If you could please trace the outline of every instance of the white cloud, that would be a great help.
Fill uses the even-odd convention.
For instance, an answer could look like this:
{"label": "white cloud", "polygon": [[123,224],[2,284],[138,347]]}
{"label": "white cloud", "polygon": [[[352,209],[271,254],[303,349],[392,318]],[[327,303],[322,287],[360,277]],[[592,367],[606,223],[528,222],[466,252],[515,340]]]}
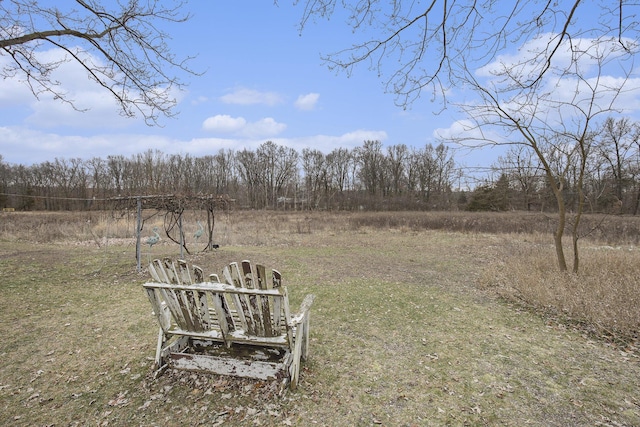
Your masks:
{"label": "white cloud", "polygon": [[[559,34],[543,34],[521,45],[516,52],[499,56],[495,61],[477,70],[476,75],[481,78],[481,83],[498,95],[501,108],[533,130],[542,133],[551,129],[577,133],[585,123],[585,115],[603,119],[610,114],[622,113],[627,115],[640,113],[640,78],[633,73],[633,58],[628,55],[617,38],[575,38],[563,40],[555,53],[549,68],[534,92],[524,90],[511,79],[521,82],[537,77],[547,64],[546,59],[559,40]],[[469,119],[487,125],[482,135],[479,129],[461,129],[466,121],[459,121],[447,129],[439,129],[435,132],[462,140],[472,145],[482,140],[501,141],[497,136],[497,126],[500,122],[499,114],[492,108],[473,107],[477,100],[469,99],[465,102],[468,111],[474,116]],[[502,127],[503,139],[510,137],[510,131],[517,140],[523,139],[513,127]],[[624,44],[637,52],[638,45],[627,39],[622,39]]]}
{"label": "white cloud", "polygon": [[199,105],[205,103],[209,101],[208,97],[202,95],[197,97],[196,98],[191,100],[191,104],[194,105]]}
{"label": "white cloud", "polygon": [[204,121],[202,126],[204,130],[216,133],[223,133],[252,138],[267,137],[274,136],[282,132],[287,128],[286,124],[276,122],[273,118],[269,117],[261,119],[255,122],[248,122],[242,117],[232,117],[228,115],[217,115],[208,118]]}
{"label": "white cloud", "polygon": [[[577,110],[588,111],[591,107],[591,114],[601,111],[606,111],[610,109],[620,110],[625,113],[640,111],[640,78],[629,78],[604,75],[581,80],[574,78],[558,78],[549,85],[549,92],[553,94],[553,100],[557,103],[566,103],[565,107],[556,107],[565,117],[577,115]],[[595,97],[593,98],[595,89]]]}
{"label": "white cloud", "polygon": [[388,139],[388,134],[384,131],[368,130],[360,129],[354,131],[345,133],[341,135],[317,135],[281,140],[273,140],[273,142],[288,146],[300,151],[304,148],[308,148],[317,149],[327,154],[337,148],[343,148],[352,149],[356,147],[362,146],[364,141],[369,140],[377,140],[383,142]]}
{"label": "white cloud", "polygon": [[283,102],[282,96],[274,92],[260,92],[255,90],[244,88],[238,88],[233,92],[222,96],[220,99],[223,103],[230,104],[247,105],[264,104],[270,106],[279,104]]}
{"label": "white cloud", "polygon": [[438,128],[433,131],[433,135],[435,139],[450,140],[456,139],[463,135],[470,135],[477,128],[475,124],[469,120],[457,120],[452,123],[448,128]]}
{"label": "white cloud", "polygon": [[[0,107],[14,108],[20,105],[28,105],[32,100],[34,96],[28,88],[26,84],[20,82],[15,79],[0,79]],[[0,67],[2,67],[2,61],[0,61]]]}
{"label": "white cloud", "polygon": [[[246,148],[253,150],[268,140],[265,136],[241,136],[225,138],[195,138],[188,140],[175,139],[161,135],[122,134],[96,135],[87,137],[81,136],[67,136],[54,133],[48,133],[20,127],[0,127],[0,151],[5,162],[17,164],[29,165],[60,158],[66,159],[73,158],[89,159],[95,157],[106,159],[108,155],[121,155],[128,157],[150,150],[158,150],[166,154],[189,154],[196,157],[214,154],[221,149],[241,150]],[[352,149],[362,145],[365,140],[375,140],[386,141],[387,135],[386,131],[364,130],[357,130],[339,135],[318,135],[290,138],[267,138],[275,143],[300,151],[304,148],[314,148],[326,153],[338,148]],[[267,119],[255,123],[256,127],[266,127],[276,131],[282,126]]]}
{"label": "white cloud", "polygon": [[[496,60],[476,70],[476,75],[480,77],[501,79],[507,71],[510,76],[515,76],[521,81],[537,77],[541,71],[550,65],[547,75],[565,76],[565,69],[570,74],[578,71],[583,77],[590,77],[594,73],[606,74],[612,72],[618,76],[621,71],[620,67],[624,63],[623,58],[628,55],[622,44],[637,52],[639,45],[630,39],[606,38],[599,39],[589,38],[574,38],[562,40],[557,50],[553,51],[553,58],[551,64],[547,64],[547,59],[559,42],[560,35],[553,33],[544,33],[526,42],[513,53],[499,55]],[[626,64],[629,68],[633,64]]]}
{"label": "white cloud", "polygon": [[6,162],[28,165],[52,160],[56,158],[76,158],[89,159],[93,157],[100,157],[105,158],[109,155],[116,154],[122,154],[127,156],[145,151],[149,148],[156,148],[161,149],[166,146],[159,137],[153,137],[154,141],[149,141],[150,137],[142,135],[98,135],[87,137],[75,135],[63,135],[19,127],[0,127],[0,150],[6,154],[5,158]]}
{"label": "white cloud", "polygon": [[316,93],[311,93],[304,95],[300,95],[295,102],[295,107],[301,110],[309,111],[314,109],[319,99],[320,94]]}
{"label": "white cloud", "polygon": [[276,122],[273,118],[268,117],[253,123],[249,123],[242,132],[242,135],[249,137],[267,137],[276,135],[282,132],[287,128],[286,124]]}
{"label": "white cloud", "polygon": [[[55,99],[43,98],[30,104],[32,114],[25,118],[25,123],[37,128],[52,128],[62,126],[67,126],[75,128],[88,129],[124,128],[133,124],[136,120],[131,120],[120,115],[116,102],[105,92],[87,91],[85,92],[77,92],[72,95],[77,109],[68,104]],[[77,111],[85,108],[87,110]]]}
{"label": "white cloud", "polygon": [[236,132],[242,129],[246,126],[246,120],[240,116],[235,118],[228,115],[217,115],[208,118],[204,121],[202,126],[204,130],[208,131],[224,133],[231,133]]}
{"label": "white cloud", "polygon": [[[109,92],[89,77],[85,69],[60,48],[35,52],[39,61],[46,63],[59,63],[50,75],[50,81],[60,83],[50,88],[61,93],[70,103],[61,101],[54,93],[48,92],[34,84],[34,90],[38,93],[37,97],[31,92],[22,75],[18,74],[14,77],[0,80],[0,107],[26,107],[31,113],[24,118],[25,123],[38,128],[50,128],[64,126],[86,129],[105,129],[122,128],[142,123],[143,118],[131,119],[123,116],[117,102]],[[83,62],[102,66],[100,59],[78,48],[70,47]],[[0,67],[8,65],[7,59],[0,56]],[[183,94],[175,90],[171,95],[178,100]],[[131,98],[136,98],[135,94],[131,94]],[[142,105],[142,110],[147,109]]]}

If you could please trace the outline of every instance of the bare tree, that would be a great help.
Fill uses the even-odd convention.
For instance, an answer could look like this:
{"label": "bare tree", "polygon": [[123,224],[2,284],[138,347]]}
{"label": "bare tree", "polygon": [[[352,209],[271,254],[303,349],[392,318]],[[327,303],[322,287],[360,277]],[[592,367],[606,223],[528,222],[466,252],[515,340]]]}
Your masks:
{"label": "bare tree", "polygon": [[[481,81],[472,72],[467,72],[466,83],[480,96],[480,100],[459,106],[475,124],[475,130],[482,133],[483,143],[502,145],[521,144],[535,153],[544,171],[558,206],[558,221],[554,237],[558,263],[561,270],[567,270],[562,241],[567,220],[567,189],[572,188],[575,202],[572,206],[574,213],[571,229],[574,258],[573,272],[577,272],[579,264],[578,247],[578,230],[585,200],[583,184],[599,118],[614,111],[617,100],[624,90],[631,71],[620,68],[622,78],[612,79],[604,74],[605,67],[611,67],[611,62],[627,55],[615,40],[584,39],[565,43],[561,47],[565,60],[558,68],[553,66],[544,78],[529,87],[522,82],[531,82],[531,75],[540,75],[540,68],[547,68],[549,64],[530,62],[525,66],[504,60],[491,66],[485,73],[489,77]],[[572,68],[565,67],[564,62],[572,62]],[[536,48],[528,45],[528,52]]]}
{"label": "bare tree", "polygon": [[105,198],[108,187],[108,166],[106,161],[99,157],[93,157],[86,162],[87,172],[91,178],[90,182],[91,193],[94,198]]}
{"label": "bare tree", "polygon": [[640,180],[638,179],[640,176],[640,134],[636,136],[633,144],[634,146],[634,151],[632,155],[629,160],[629,172],[631,178],[635,184],[635,199],[633,203],[632,211],[633,215],[637,214],[640,207]]}
{"label": "bare tree", "polygon": [[[0,78],[17,78],[25,82],[36,97],[46,93],[81,110],[52,74],[62,63],[75,62],[82,66],[90,78],[114,97],[123,115],[132,116],[140,113],[150,125],[156,123],[160,115],[171,116],[176,103],[175,92],[183,85],[175,73],[183,71],[196,75],[187,65],[189,58],[179,59],[171,52],[168,43],[170,36],[163,27],[167,23],[183,23],[190,17],[181,12],[183,1],[169,2],[157,0],[132,0],[125,2],[101,2],[97,0],[77,0],[68,8],[62,9],[53,3],[30,0],[0,0],[0,55],[10,59],[0,70]],[[41,53],[46,47],[58,49],[60,53],[54,60]]]}
{"label": "bare tree", "polygon": [[400,196],[406,188],[406,170],[405,170],[409,153],[408,147],[404,144],[399,144],[387,147],[387,165],[389,169],[389,175],[387,184],[390,188],[390,193],[395,196]]}
{"label": "bare tree", "polygon": [[236,165],[241,182],[246,190],[247,206],[254,208],[262,208],[266,207],[266,200],[263,199],[264,191],[261,191],[263,184],[261,180],[262,174],[258,157],[255,151],[244,149],[236,153]]}
{"label": "bare tree", "polygon": [[337,148],[327,155],[327,161],[331,176],[331,180],[337,188],[337,190],[341,193],[350,188],[353,184],[349,179],[349,172],[352,168],[353,160],[353,153],[345,148]]}
{"label": "bare tree", "polygon": [[[566,215],[564,192],[566,175],[558,174],[549,162],[549,150],[565,154],[568,170],[577,164],[577,211],[573,226],[574,272],[578,269],[577,232],[583,202],[582,185],[595,122],[602,113],[614,110],[616,100],[625,88],[640,39],[640,27],[636,20],[640,5],[631,0],[592,3],[579,0],[539,1],[516,0],[507,6],[502,1],[442,0],[415,1],[375,0],[351,2],[332,0],[306,0],[301,22],[301,30],[315,16],[329,17],[341,6],[349,16],[355,39],[352,46],[325,57],[330,66],[351,72],[356,65],[365,63],[385,79],[387,90],[396,94],[398,104],[406,108],[419,97],[424,89],[431,89],[435,98],[446,101],[448,89],[465,90],[475,95],[456,105],[475,123],[476,141],[505,144],[521,143],[533,150],[540,161],[558,203],[559,219],[554,239],[560,270],[567,270],[562,244]],[[623,68],[621,78],[606,78],[605,70],[619,65]],[[516,54],[510,46],[520,46]]]}
{"label": "bare tree", "polygon": [[[233,150],[229,149],[220,149],[214,157],[216,178],[214,190],[216,194],[225,194],[230,192],[232,187],[237,181],[234,175],[235,156]],[[208,191],[214,191],[212,189]]]}
{"label": "bare tree", "polygon": [[[328,171],[326,157],[320,150],[308,148],[303,148],[301,157],[302,163],[302,170],[304,175],[305,191],[309,207],[317,210],[323,197],[328,198]],[[325,206],[329,201],[325,199]]]}
{"label": "bare tree", "polygon": [[478,68],[492,62],[511,46],[523,45],[552,33],[545,47],[515,66],[524,67],[532,60],[543,65],[519,84],[528,87],[535,85],[551,68],[556,57],[563,57],[562,46],[584,37],[613,39],[624,49],[631,53],[639,37],[638,2],[631,0],[619,0],[608,2],[588,2],[581,0],[546,1],[516,0],[506,5],[503,1],[445,0],[410,1],[388,0],[343,1],[333,0],[295,0],[304,7],[299,27],[300,32],[316,17],[329,18],[333,16],[346,14],[348,24],[353,28],[353,40],[351,46],[323,56],[329,67],[351,73],[356,65],[363,63],[383,78],[387,91],[397,95],[396,103],[405,108],[419,98],[423,90],[430,90],[433,97],[444,101],[448,88],[456,87],[460,78],[464,79],[469,63]]}
{"label": "bare tree", "polygon": [[427,144],[423,149],[415,150],[411,154],[409,161],[411,173],[411,184],[418,199],[429,209],[447,207],[448,203],[448,196],[451,190],[454,163],[452,154],[447,146],[440,144],[435,147],[431,144]]}
{"label": "bare tree", "polygon": [[293,182],[298,177],[298,154],[294,149],[278,145],[271,141],[267,141],[259,146],[256,151],[256,154],[260,169],[262,185],[265,196],[265,207],[276,207],[278,197],[286,197],[293,192],[292,186]]}
{"label": "bare tree", "polygon": [[4,208],[6,206],[8,197],[7,190],[9,188],[10,182],[12,178],[9,165],[4,163],[2,155],[0,153],[0,208]]}
{"label": "bare tree", "polygon": [[335,192],[339,207],[348,207],[349,203],[349,199],[345,196],[345,192],[353,188],[354,184],[350,177],[350,172],[355,168],[354,156],[352,152],[345,148],[336,148],[326,156],[326,161],[328,172],[328,181]]}
{"label": "bare tree", "polygon": [[536,195],[540,190],[540,183],[541,179],[540,172],[541,170],[538,158],[533,151],[522,145],[517,145],[510,148],[504,156],[499,157],[494,167],[508,176],[510,181],[515,183],[515,185],[522,197],[522,209],[529,211],[531,210]]}
{"label": "bare tree", "polygon": [[110,181],[110,187],[115,191],[116,195],[120,195],[125,190],[126,160],[123,155],[110,156],[107,157],[107,163],[108,173]]}
{"label": "bare tree", "polygon": [[624,201],[627,188],[631,183],[629,161],[634,153],[634,141],[637,141],[640,134],[640,126],[626,118],[615,119],[610,116],[605,122],[598,136],[596,145],[597,153],[606,163],[609,174],[612,179],[613,193],[617,203],[621,205]]}
{"label": "bare tree", "polygon": [[363,146],[356,149],[357,153],[357,158],[359,165],[359,178],[367,192],[371,196],[378,196],[382,191],[383,184],[385,179],[384,174],[385,157],[382,151],[382,143],[379,141],[368,140],[364,142]]}

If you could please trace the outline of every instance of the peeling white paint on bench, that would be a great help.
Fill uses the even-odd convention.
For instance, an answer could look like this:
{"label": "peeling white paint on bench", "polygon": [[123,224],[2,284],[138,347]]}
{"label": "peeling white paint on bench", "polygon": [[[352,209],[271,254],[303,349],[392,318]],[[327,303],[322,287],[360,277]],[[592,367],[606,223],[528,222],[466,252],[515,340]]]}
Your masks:
{"label": "peeling white paint on bench", "polygon": [[[262,265],[253,265],[248,261],[232,263],[224,268],[222,275],[227,283],[204,281],[204,274],[201,268],[195,266],[191,268],[182,260],[153,260],[149,267],[150,274],[155,281],[143,284],[160,327],[156,355],[156,363],[159,369],[169,365],[179,369],[208,371],[220,374],[260,379],[283,379],[283,387],[289,382],[292,389],[297,385],[301,360],[306,360],[308,353],[310,307],[314,299],[314,295],[307,295],[297,313],[291,315],[286,287],[282,286],[282,275],[276,270],[268,270]],[[209,279],[218,280],[218,275],[210,275]]]}

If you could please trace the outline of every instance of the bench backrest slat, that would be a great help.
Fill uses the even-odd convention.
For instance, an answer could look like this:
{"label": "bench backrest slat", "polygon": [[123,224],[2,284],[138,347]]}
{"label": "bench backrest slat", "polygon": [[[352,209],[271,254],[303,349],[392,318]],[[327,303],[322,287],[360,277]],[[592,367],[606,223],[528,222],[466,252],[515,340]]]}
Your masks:
{"label": "bench backrest slat", "polygon": [[188,310],[194,330],[205,330],[203,325],[204,321],[200,313],[200,309],[199,305],[197,292],[190,291],[186,291],[181,293],[186,304],[185,307]]}
{"label": "bench backrest slat", "polygon": [[170,258],[166,258],[162,261],[163,267],[164,265],[165,272],[169,280],[168,283],[180,284],[182,283],[179,278],[178,274],[175,268],[175,264],[173,262]]}
{"label": "bench backrest slat", "polygon": [[[272,310],[273,305],[268,296],[261,296],[260,298],[261,310],[264,315],[262,317],[264,336],[274,336],[275,332],[273,327],[272,316],[274,313]],[[265,290],[269,288],[267,277],[266,268],[264,265],[258,264],[256,267],[256,272],[257,288],[260,289]]]}
{"label": "bench backrest slat", "polygon": [[200,320],[201,326],[203,331],[211,329],[212,321],[210,314],[209,304],[207,300],[207,296],[206,292],[202,291],[197,291],[198,301],[198,316]]}
{"label": "bench backrest slat", "polygon": [[281,329],[281,333],[286,333],[288,336],[288,341],[293,343],[293,332],[289,326],[291,315],[287,291],[286,287],[282,287],[279,289],[283,292],[283,297],[281,301],[282,305],[282,310],[284,318],[282,319],[284,324],[284,330]]}
{"label": "bench backrest slat", "polygon": [[[188,263],[184,260],[179,259],[174,262],[171,258],[165,258],[162,260],[156,259],[149,264],[149,272],[153,280],[162,283],[169,283],[187,285],[197,283],[201,283],[205,281],[205,277],[203,269],[195,265],[192,266],[192,270],[190,270]],[[213,275],[216,279],[210,281],[219,282],[217,275]]]}
{"label": "bench backrest slat", "polygon": [[191,316],[190,308],[185,296],[184,292],[179,290],[173,289],[168,291],[167,293],[170,299],[174,300],[174,307],[177,307],[178,318],[182,321],[178,323],[183,329],[190,330],[196,330],[193,322]]}
{"label": "bench backrest slat", "polygon": [[252,265],[247,259],[240,263],[232,262],[223,269],[222,276],[226,283],[221,283],[217,274],[208,275],[209,282],[205,282],[205,275],[201,268],[194,266],[190,269],[186,261],[165,258],[161,260],[157,259],[150,263],[149,270],[151,277],[159,283],[146,283],[145,288],[156,313],[169,312],[159,316],[161,327],[166,331],[175,326],[184,331],[195,333],[205,333],[215,328],[225,340],[234,332],[241,331],[239,336],[273,338],[286,337],[288,342],[292,342],[292,332],[289,327],[291,317],[286,289],[282,284],[282,276],[279,271],[268,269],[263,265]]}
{"label": "bench backrest slat", "polygon": [[168,276],[165,271],[164,265],[163,265],[161,260],[157,259],[150,263],[149,270],[153,279],[159,282],[164,283],[171,283]]}
{"label": "bench backrest slat", "polygon": [[[273,307],[273,331],[275,335],[279,335],[283,333],[282,316],[283,311],[281,298],[276,300],[274,300]],[[278,270],[272,269],[272,279],[273,289],[277,290],[281,288],[282,284],[282,278],[281,274]]]}
{"label": "bench backrest slat", "polygon": [[153,280],[158,282],[162,282],[163,280],[160,276],[158,270],[157,272],[156,266],[155,259],[154,261],[149,263],[149,272]]}
{"label": "bench backrest slat", "polygon": [[175,295],[171,289],[160,289],[159,294],[163,300],[166,304],[173,316],[177,324],[182,328],[186,327],[184,318],[181,310]]}
{"label": "bench backrest slat", "polygon": [[163,307],[162,303],[163,299],[161,295],[161,290],[152,288],[146,288],[147,294],[153,308],[154,313],[159,322],[161,328],[165,331],[169,329],[171,325],[170,318],[163,315],[162,307]]}
{"label": "bench backrest slat", "polygon": [[[256,335],[265,336],[264,325],[262,321],[263,317],[257,296],[253,295],[248,296],[250,311]],[[252,266],[250,261],[245,260],[241,262],[242,268],[242,282],[247,289],[256,289],[256,281]]]}
{"label": "bench backrest slat", "polygon": [[[287,343],[293,342],[291,332],[286,326],[290,317],[286,288],[266,289],[253,289],[236,287],[228,284],[207,282],[188,285],[157,283],[146,283],[144,286],[156,314],[162,313],[163,308],[169,312],[170,316],[158,316],[162,329],[166,332],[171,332],[174,323],[182,332],[203,333],[214,330],[218,331],[221,337],[230,342],[241,337],[255,338],[259,342],[261,338],[283,337]],[[259,327],[251,330],[244,328],[241,319],[250,319],[245,312],[247,298],[254,298],[260,302],[266,301],[269,308],[268,312],[262,304],[261,313],[270,320],[261,319],[262,331]],[[282,319],[282,325],[276,334],[273,319]],[[242,334],[232,337],[233,331],[242,331]]]}
{"label": "bench backrest slat", "polygon": [[[248,295],[243,294],[239,294],[232,297],[238,309],[237,314],[244,330],[251,335],[255,335],[256,331],[249,301]],[[223,275],[228,283],[238,288],[245,288],[244,283],[240,269],[236,262],[233,262],[224,268]]]}

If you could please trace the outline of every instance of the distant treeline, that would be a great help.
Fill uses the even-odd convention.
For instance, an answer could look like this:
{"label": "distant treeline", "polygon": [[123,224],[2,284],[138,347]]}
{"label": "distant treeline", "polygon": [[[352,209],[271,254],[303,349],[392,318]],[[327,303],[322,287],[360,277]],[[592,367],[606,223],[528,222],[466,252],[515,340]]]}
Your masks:
{"label": "distant treeline", "polygon": [[[473,189],[462,189],[460,183],[467,181],[464,170],[456,166],[452,150],[444,144],[414,148],[401,144],[384,147],[380,141],[365,141],[362,146],[352,149],[338,148],[326,154],[317,149],[305,148],[302,152],[267,141],[254,150],[220,150],[217,154],[195,157],[188,154],[166,154],[154,149],[127,158],[121,155],[88,159],[57,159],[29,166],[6,164],[0,156],[0,207],[18,210],[87,210],[108,208],[104,200],[118,196],[178,194],[183,195],[225,195],[234,200],[234,209],[331,210],[524,210],[552,211],[556,209],[553,195],[535,156],[517,144],[491,168],[491,175]],[[640,153],[637,139],[601,137],[594,143],[584,189],[590,212],[612,212],[637,214],[640,197]],[[569,208],[578,201],[572,196],[577,193],[570,160],[558,157],[558,170],[563,172],[564,191]]]}

